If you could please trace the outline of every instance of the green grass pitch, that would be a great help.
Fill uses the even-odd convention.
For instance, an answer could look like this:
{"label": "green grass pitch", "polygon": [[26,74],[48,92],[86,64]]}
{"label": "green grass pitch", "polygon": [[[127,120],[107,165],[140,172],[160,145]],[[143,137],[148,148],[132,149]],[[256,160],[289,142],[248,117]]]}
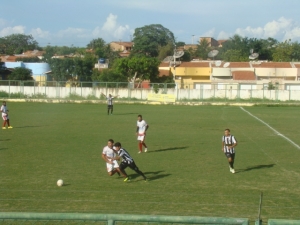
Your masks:
{"label": "green grass pitch", "polygon": [[[1,131],[0,142],[0,210],[4,212],[68,212],[171,215],[217,217],[233,217],[248,218],[253,221],[257,218],[260,195],[263,191],[262,217],[265,221],[269,218],[300,219],[300,149],[245,112],[240,107],[212,106],[137,105],[114,104],[114,115],[110,116],[106,115],[106,105],[87,104],[9,103],[11,125],[15,128]],[[300,124],[298,107],[243,107],[248,111],[271,126],[287,138],[300,145],[299,136]],[[116,175],[110,178],[106,173],[105,163],[101,158],[101,153],[109,138],[120,141],[124,148],[128,150],[138,166],[151,181],[146,182],[132,170],[126,169],[133,179],[126,183]],[[227,160],[221,150],[221,137],[225,128],[230,128],[232,134],[236,136],[238,142],[235,166],[237,173],[232,175],[229,171]],[[137,114],[142,114],[149,125],[146,142],[149,152],[138,155],[138,146],[135,135]],[[65,181],[64,187],[56,187],[56,181],[61,178]]]}

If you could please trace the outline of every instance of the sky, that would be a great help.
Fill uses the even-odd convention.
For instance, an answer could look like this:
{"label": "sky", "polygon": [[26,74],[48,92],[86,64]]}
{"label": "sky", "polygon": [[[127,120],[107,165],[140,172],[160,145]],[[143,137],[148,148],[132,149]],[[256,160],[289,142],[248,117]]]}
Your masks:
{"label": "sky", "polygon": [[200,37],[212,37],[217,40],[228,39],[236,34],[243,37],[263,39],[270,37],[274,38],[281,42],[289,39],[293,42],[300,42],[300,0],[199,0],[73,0],[1,0],[0,11],[0,38],[13,34],[19,34],[32,35],[41,47],[49,45],[54,46],[69,46],[84,47],[94,39],[101,38],[108,43],[114,41],[131,41],[136,28],[154,24],[160,24],[174,33],[177,42],[181,41],[187,44],[196,44]]}

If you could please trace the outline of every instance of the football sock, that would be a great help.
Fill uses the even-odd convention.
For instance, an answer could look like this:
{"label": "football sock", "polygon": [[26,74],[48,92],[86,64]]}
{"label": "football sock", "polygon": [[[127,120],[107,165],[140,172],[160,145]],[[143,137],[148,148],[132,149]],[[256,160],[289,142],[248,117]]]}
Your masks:
{"label": "football sock", "polygon": [[142,151],[142,143],[139,143],[139,150]]}
{"label": "football sock", "polygon": [[230,167],[233,169],[234,167],[233,166],[233,162],[229,162]]}
{"label": "football sock", "polygon": [[9,127],[10,125],[9,120],[7,120],[7,123]]}
{"label": "football sock", "polygon": [[146,148],[148,147],[146,145],[143,141],[142,145]]}
{"label": "football sock", "polygon": [[3,127],[7,126],[6,125],[6,121],[3,122]]}

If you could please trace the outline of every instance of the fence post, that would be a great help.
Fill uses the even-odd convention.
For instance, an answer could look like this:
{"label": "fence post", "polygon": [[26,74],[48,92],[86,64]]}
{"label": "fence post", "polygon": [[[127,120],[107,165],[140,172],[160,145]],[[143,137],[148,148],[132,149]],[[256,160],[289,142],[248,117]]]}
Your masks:
{"label": "fence post", "polygon": [[9,81],[9,99],[10,97],[10,79]]}

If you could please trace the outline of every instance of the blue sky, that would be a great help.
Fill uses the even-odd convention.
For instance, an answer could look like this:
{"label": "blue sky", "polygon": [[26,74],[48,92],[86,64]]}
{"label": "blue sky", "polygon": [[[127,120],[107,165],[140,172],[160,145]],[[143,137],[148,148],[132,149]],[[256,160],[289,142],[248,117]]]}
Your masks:
{"label": "blue sky", "polygon": [[266,38],[271,37],[280,41],[289,40],[300,42],[300,0],[277,1],[273,0],[84,0],[1,0],[0,15],[0,38],[14,33],[31,34],[41,46],[52,45],[85,47],[92,39],[103,38],[106,42],[117,41],[130,41],[135,29],[149,24],[160,24],[172,31],[177,41],[182,41],[188,44],[196,43],[201,36],[212,37],[216,39],[227,39],[235,34],[251,38]]}

